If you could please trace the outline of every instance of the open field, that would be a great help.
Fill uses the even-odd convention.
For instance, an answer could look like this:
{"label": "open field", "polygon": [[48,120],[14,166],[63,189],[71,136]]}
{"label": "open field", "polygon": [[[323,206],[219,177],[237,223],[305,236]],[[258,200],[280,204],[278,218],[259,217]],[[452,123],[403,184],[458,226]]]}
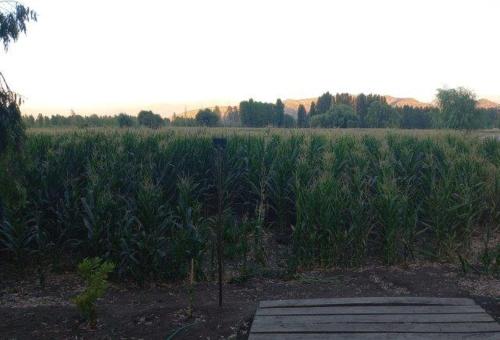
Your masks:
{"label": "open field", "polygon": [[[431,130],[315,130],[174,128],[161,130],[133,129],[29,130],[23,155],[11,154],[1,171],[0,184],[8,223],[3,230],[3,261],[25,265],[33,263],[33,251],[37,254],[38,265],[57,265],[61,255],[71,254],[74,261],[87,256],[100,256],[116,262],[119,276],[145,280],[153,278],[178,279],[185,277],[190,259],[195,260],[199,277],[210,277],[214,266],[215,236],[222,227],[226,258],[243,262],[242,274],[256,263],[265,264],[264,242],[268,237],[280,239],[287,252],[282,259],[291,271],[301,267],[359,265],[367,258],[376,257],[390,264],[421,257],[457,261],[457,253],[466,258],[471,251],[471,240],[474,235],[488,235],[484,248],[488,250],[497,232],[500,194],[500,141],[487,137],[497,133],[493,130],[468,133]],[[220,156],[212,144],[212,137],[226,136],[227,147]],[[223,211],[216,222],[218,199]]]}
{"label": "open field", "polygon": [[276,134],[283,135],[306,134],[334,136],[345,135],[365,135],[384,136],[389,133],[413,136],[424,136],[465,135],[475,137],[500,137],[500,129],[492,129],[472,130],[468,133],[447,129],[389,129],[367,128],[314,128],[296,129],[284,128],[256,128],[242,127],[238,128],[234,127],[229,128],[223,127],[177,127],[161,128],[156,130],[152,130],[148,128],[89,128],[61,127],[59,128],[30,128],[27,133],[32,134],[44,133],[47,134],[55,134],[73,132],[93,132],[114,133],[135,132],[147,134],[158,134],[170,133],[184,135],[205,135],[228,136],[237,134],[252,135],[256,135],[260,136],[265,135]]}

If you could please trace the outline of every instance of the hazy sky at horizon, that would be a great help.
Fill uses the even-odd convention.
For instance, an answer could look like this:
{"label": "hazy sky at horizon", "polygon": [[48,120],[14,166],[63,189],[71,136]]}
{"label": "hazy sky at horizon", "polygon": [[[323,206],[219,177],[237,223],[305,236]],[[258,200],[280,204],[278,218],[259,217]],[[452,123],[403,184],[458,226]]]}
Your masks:
{"label": "hazy sky at horizon", "polygon": [[11,45],[7,53],[0,51],[0,68],[12,88],[26,97],[23,113],[53,113],[68,114],[72,109],[81,114],[97,113],[112,114],[122,111],[133,113],[140,108],[152,108],[161,114],[212,104],[237,104],[240,100],[252,97],[257,100],[272,101],[277,99],[315,97],[326,91],[337,92],[390,94],[399,97],[414,97],[423,101],[432,101],[436,88],[464,86],[474,90],[478,96],[500,100],[500,45],[497,40],[500,29],[500,1],[490,0],[363,0],[326,1],[316,0],[198,0],[167,1],[87,0],[22,0],[39,13],[39,22],[29,25],[28,34]]}

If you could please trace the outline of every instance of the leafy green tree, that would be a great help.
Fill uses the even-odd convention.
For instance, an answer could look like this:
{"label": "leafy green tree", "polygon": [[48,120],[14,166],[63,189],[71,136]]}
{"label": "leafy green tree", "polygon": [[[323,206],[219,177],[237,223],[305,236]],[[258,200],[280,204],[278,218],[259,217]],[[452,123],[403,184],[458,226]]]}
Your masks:
{"label": "leafy green tree", "polygon": [[500,109],[496,108],[477,108],[478,114],[478,120],[477,118],[478,123],[476,125],[481,128],[493,128],[497,127],[497,123],[499,118],[500,118]]}
{"label": "leafy green tree", "polygon": [[376,128],[399,127],[399,114],[395,109],[390,106],[379,101],[374,101],[369,105],[368,112],[366,118],[366,127]]}
{"label": "leafy green tree", "polygon": [[332,115],[327,114],[329,113],[326,113],[322,114],[317,114],[314,116],[310,117],[309,123],[311,128],[330,128],[334,126],[333,119]]}
{"label": "leafy green tree", "polygon": [[368,112],[368,102],[367,98],[365,94],[361,93],[356,97],[355,102],[355,110],[357,115],[358,115],[360,123],[360,127],[365,127],[365,122],[366,116]]}
{"label": "leafy green tree", "polygon": [[360,127],[374,127],[369,125],[367,121],[368,109],[372,103],[376,102],[382,105],[388,105],[385,96],[374,94],[370,94],[366,95],[362,94],[358,96],[360,101],[357,100],[355,105],[357,113],[360,119]]}
{"label": "leafy green tree", "polygon": [[134,121],[132,117],[132,116],[122,113],[120,113],[117,118],[117,120],[119,127],[123,128],[126,127],[131,127],[134,125]]}
{"label": "leafy green tree", "polygon": [[296,126],[296,122],[294,118],[290,115],[286,114],[285,113],[283,121],[283,125],[281,125],[285,128],[293,128]]}
{"label": "leafy green tree", "polygon": [[0,157],[10,148],[17,148],[21,145],[25,135],[24,132],[24,126],[18,104],[20,103],[18,96],[9,89],[2,75],[0,73]]}
{"label": "leafy green tree", "polygon": [[[10,89],[2,73],[0,71],[0,162],[9,149],[19,149],[25,137],[25,129],[19,107],[22,101],[20,97]],[[10,43],[16,41],[21,33],[26,33],[27,28],[26,24],[30,21],[37,21],[36,13],[29,8],[16,1],[8,1],[0,1],[0,39],[3,43],[6,52]],[[3,204],[0,196],[0,227],[2,226],[5,218]],[[9,172],[12,164],[7,163],[5,167]]]}
{"label": "leafy green tree", "polygon": [[[36,119],[31,120],[31,116],[22,120],[30,127],[62,127],[115,127],[120,125],[118,120],[120,116],[99,116],[95,114],[88,116],[77,115],[74,111],[70,116],[54,115],[50,117],[39,114]],[[134,126],[136,118],[129,116],[133,120]]]}
{"label": "leafy green tree", "polygon": [[281,127],[284,125],[285,115],[285,111],[284,113],[285,106],[281,99],[277,99],[275,106],[275,117],[274,126]]}
{"label": "leafy green tree", "polygon": [[309,117],[311,117],[319,113],[317,111],[316,108],[316,104],[315,102],[311,102],[309,112]]}
{"label": "leafy green tree", "polygon": [[244,101],[240,102],[239,107],[240,116],[241,122],[243,126],[255,126],[255,119],[253,111],[253,99],[249,99],[248,101]]}
{"label": "leafy green tree", "polygon": [[476,97],[474,93],[467,89],[461,87],[456,89],[438,89],[437,99],[441,113],[442,122],[444,127],[448,128],[469,130],[477,127],[478,119],[478,112],[476,108]]}
{"label": "leafy green tree", "polygon": [[317,99],[315,110],[317,114],[322,114],[328,112],[334,103],[334,97],[328,92],[327,92],[323,94]]}
{"label": "leafy green tree", "polygon": [[35,118],[31,115],[27,116],[24,116],[23,118],[23,122],[25,127],[31,128],[35,127]]}
{"label": "leafy green tree", "polygon": [[355,101],[353,97],[353,96],[348,93],[337,93],[335,96],[335,98],[334,103],[338,105],[341,104],[350,106],[355,107]]}
{"label": "leafy green tree", "polygon": [[37,14],[33,10],[17,1],[11,1],[7,0],[5,1],[0,1],[0,40],[2,40],[5,50],[7,50],[10,43],[16,41],[21,33],[26,33],[27,29],[27,23],[30,21],[37,21]]}
{"label": "leafy green tree", "polygon": [[147,127],[156,129],[161,127],[164,123],[162,118],[159,114],[155,114],[151,111],[147,111],[143,110],[139,112],[138,117],[138,121],[139,125],[145,126]]}
{"label": "leafy green tree", "polygon": [[304,105],[300,104],[298,108],[297,115],[297,125],[300,129],[301,128],[307,127],[307,112]]}
{"label": "leafy green tree", "polygon": [[[19,96],[11,90],[1,72],[0,73],[0,157],[10,147],[19,147],[24,137],[24,127],[19,107],[21,100]],[[27,28],[26,24],[30,21],[37,21],[36,12],[16,1],[0,1],[0,40],[2,40],[6,52],[10,43],[16,41],[21,33],[26,33]]]}
{"label": "leafy green tree", "polygon": [[359,123],[359,118],[355,113],[353,108],[350,105],[340,104],[338,105],[333,105],[331,109],[327,113],[321,114],[311,117],[310,122],[311,127],[315,127],[332,128],[336,127],[341,128],[351,128],[358,127]]}
{"label": "leafy green tree", "polygon": [[212,127],[217,125],[219,121],[220,117],[217,113],[213,111],[208,108],[202,110],[201,111],[200,109],[196,115],[196,121],[201,125],[206,126],[210,126]]}
{"label": "leafy green tree", "polygon": [[413,107],[405,105],[404,107],[395,109],[398,111],[401,118],[400,127],[406,129],[428,129],[432,127],[432,108],[421,108]]}
{"label": "leafy green tree", "polygon": [[35,125],[38,127],[43,127],[45,122],[45,118],[40,112],[37,116],[37,118],[35,120]]}
{"label": "leafy green tree", "polygon": [[243,126],[254,127],[263,127],[271,125],[275,125],[276,121],[276,105],[271,103],[267,103],[255,101],[251,98],[250,100],[241,102],[239,108],[241,123]]}
{"label": "leafy green tree", "polygon": [[191,127],[200,125],[198,123],[195,118],[190,118],[182,117],[174,115],[172,118],[171,123],[170,121],[171,126],[175,126],[180,127],[180,126],[185,127]]}
{"label": "leafy green tree", "polygon": [[333,115],[334,119],[334,123],[336,127],[343,128],[354,128],[359,127],[359,119],[351,105],[343,104],[336,104],[329,112]]}
{"label": "leafy green tree", "polygon": [[387,100],[386,100],[385,96],[383,96],[375,94],[370,94],[366,96],[367,105],[369,106],[374,102],[378,102],[381,104],[387,104]]}
{"label": "leafy green tree", "polygon": [[224,125],[229,126],[238,126],[241,124],[240,119],[238,108],[236,106],[234,107],[228,106],[228,107],[224,115]]}

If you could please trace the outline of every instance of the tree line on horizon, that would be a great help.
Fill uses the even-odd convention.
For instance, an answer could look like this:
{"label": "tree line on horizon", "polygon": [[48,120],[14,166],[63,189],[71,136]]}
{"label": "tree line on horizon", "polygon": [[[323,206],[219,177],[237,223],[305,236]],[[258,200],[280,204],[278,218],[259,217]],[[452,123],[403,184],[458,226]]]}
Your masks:
{"label": "tree line on horizon", "polygon": [[400,107],[394,107],[388,104],[385,97],[377,94],[360,94],[356,96],[346,93],[338,93],[334,95],[327,91],[310,104],[309,110],[302,104],[298,106],[296,118],[286,113],[284,104],[280,98],[274,103],[261,102],[251,99],[240,102],[239,106],[228,106],[223,113],[219,107],[200,109],[193,118],[175,114],[170,118],[164,118],[160,115],[146,110],[140,111],[138,115],[134,116],[123,113],[115,116],[83,116],[73,113],[69,116],[55,115],[50,117],[42,115],[22,117],[27,127],[138,127],[159,128],[167,126],[249,127],[310,128],[377,128],[428,129],[436,128],[471,129],[500,127],[500,108],[478,108],[475,93],[464,88],[456,89],[439,89],[437,96],[438,105],[434,107],[416,107],[407,105]]}

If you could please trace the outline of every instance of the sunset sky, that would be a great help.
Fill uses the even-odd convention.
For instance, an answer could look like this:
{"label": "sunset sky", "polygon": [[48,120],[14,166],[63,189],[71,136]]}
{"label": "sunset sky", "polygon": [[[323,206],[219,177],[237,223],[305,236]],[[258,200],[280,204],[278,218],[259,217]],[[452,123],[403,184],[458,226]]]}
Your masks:
{"label": "sunset sky", "polygon": [[274,101],[278,98],[304,98],[317,96],[324,92],[377,93],[401,97],[414,97],[423,101],[431,101],[437,88],[463,86],[473,89],[479,96],[500,101],[500,1],[490,0],[365,0],[324,1],[318,0],[199,0],[132,1],[122,0],[26,0],[22,2],[38,12],[39,22],[29,25],[28,33],[6,51],[0,51],[0,69],[13,89],[25,96],[24,113],[69,114],[71,109],[80,114],[115,114],[123,111],[135,115],[140,108],[152,109],[164,115],[214,104],[237,104],[240,100],[252,97],[257,100]]}

